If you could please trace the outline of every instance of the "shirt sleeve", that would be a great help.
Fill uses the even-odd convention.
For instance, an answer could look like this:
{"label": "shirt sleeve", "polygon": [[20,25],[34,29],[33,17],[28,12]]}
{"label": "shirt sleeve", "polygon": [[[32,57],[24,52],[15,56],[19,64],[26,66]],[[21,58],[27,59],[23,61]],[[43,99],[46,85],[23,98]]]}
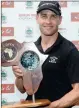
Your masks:
{"label": "shirt sleeve", "polygon": [[67,68],[68,76],[70,80],[71,85],[72,84],[75,83],[79,83],[79,51],[75,48],[71,51],[70,52],[68,59],[68,63]]}

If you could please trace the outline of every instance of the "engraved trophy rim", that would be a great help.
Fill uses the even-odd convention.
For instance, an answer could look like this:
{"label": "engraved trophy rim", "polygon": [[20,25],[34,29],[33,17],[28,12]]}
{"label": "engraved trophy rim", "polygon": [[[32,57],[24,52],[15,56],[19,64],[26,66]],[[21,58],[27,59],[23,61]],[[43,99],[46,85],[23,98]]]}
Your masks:
{"label": "engraved trophy rim", "polygon": [[[1,51],[2,49],[1,54],[1,65],[5,67],[8,66],[12,66],[12,63],[13,65],[15,60],[16,62],[18,55],[18,49],[19,51],[22,47],[21,43],[20,43],[14,39],[10,39],[10,40],[3,41],[1,44]],[[5,49],[9,47],[12,47],[12,48],[9,49],[13,50],[11,49],[14,48],[15,52],[16,51],[15,55],[12,59],[6,60],[8,59],[4,59],[6,58],[3,54]],[[4,50],[3,51],[3,49],[4,49]]]}

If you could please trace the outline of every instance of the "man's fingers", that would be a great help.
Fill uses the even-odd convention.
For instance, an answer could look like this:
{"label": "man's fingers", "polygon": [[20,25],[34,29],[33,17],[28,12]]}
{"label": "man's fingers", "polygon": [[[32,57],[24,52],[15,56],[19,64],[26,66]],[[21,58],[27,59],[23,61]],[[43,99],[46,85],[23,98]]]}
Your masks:
{"label": "man's fingers", "polygon": [[18,69],[20,69],[19,66],[12,66],[12,68],[13,70]]}
{"label": "man's fingers", "polygon": [[14,73],[16,77],[19,77],[24,75],[22,73],[18,73],[16,72]]}
{"label": "man's fingers", "polygon": [[13,72],[16,77],[23,76],[23,72],[21,70],[18,66],[12,66],[12,68]]}
{"label": "man's fingers", "polygon": [[22,73],[21,69],[17,69],[15,70],[16,72],[21,74]]}

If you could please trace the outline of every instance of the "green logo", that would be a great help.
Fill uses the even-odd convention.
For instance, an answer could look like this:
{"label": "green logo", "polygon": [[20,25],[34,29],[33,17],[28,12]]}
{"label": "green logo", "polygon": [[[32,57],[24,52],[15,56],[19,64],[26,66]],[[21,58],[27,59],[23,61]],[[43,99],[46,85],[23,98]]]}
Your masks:
{"label": "green logo", "polygon": [[25,32],[26,33],[26,37],[31,37],[33,33],[33,29],[31,28],[27,28]]}
{"label": "green logo", "polygon": [[26,8],[32,8],[33,4],[33,2],[31,1],[27,1],[26,4]]}
{"label": "green logo", "polygon": [[6,80],[7,76],[7,72],[6,74],[5,70],[1,70],[1,76],[2,80]]}
{"label": "green logo", "polygon": [[3,105],[7,104],[7,100],[6,99],[2,99],[1,101],[1,105]]}
{"label": "green logo", "polygon": [[1,15],[2,21],[2,23],[6,23],[7,17],[3,14]]}

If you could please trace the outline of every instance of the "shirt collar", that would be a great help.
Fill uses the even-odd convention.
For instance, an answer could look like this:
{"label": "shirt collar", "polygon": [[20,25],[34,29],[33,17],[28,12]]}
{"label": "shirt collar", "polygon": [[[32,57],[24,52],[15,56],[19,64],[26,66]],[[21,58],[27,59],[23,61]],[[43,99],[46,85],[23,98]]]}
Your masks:
{"label": "shirt collar", "polygon": [[[58,36],[56,42],[50,47],[45,51],[46,53],[50,51],[51,49],[57,47],[55,46],[59,46],[59,45],[62,41],[63,38],[61,34],[58,32]],[[39,50],[43,53],[43,50],[41,46],[41,35],[36,42],[35,43],[35,44]]]}

